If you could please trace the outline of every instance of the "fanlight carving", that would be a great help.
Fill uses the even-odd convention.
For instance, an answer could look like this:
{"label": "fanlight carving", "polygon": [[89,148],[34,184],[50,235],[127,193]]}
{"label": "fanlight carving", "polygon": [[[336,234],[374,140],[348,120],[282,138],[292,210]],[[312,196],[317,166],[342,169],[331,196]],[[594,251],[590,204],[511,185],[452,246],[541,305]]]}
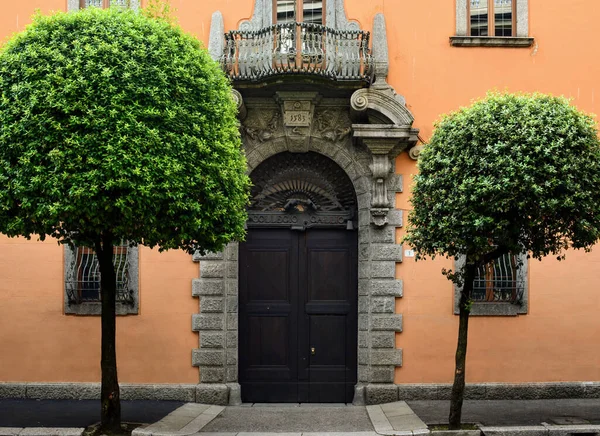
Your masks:
{"label": "fanlight carving", "polygon": [[346,214],[350,220],[356,207],[356,199],[352,183],[348,176],[335,162],[317,153],[311,152],[300,154],[285,152],[270,158],[257,167],[251,175],[252,180],[254,185],[251,192],[251,200],[250,211],[263,212],[300,213],[307,214],[341,212]]}

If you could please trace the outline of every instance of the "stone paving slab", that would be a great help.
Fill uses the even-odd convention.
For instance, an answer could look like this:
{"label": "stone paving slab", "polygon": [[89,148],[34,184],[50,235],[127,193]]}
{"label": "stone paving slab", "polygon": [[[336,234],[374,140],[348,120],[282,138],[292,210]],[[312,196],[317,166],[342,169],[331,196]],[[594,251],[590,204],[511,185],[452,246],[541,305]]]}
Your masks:
{"label": "stone paving slab", "polygon": [[230,406],[202,430],[202,434],[211,433],[237,433],[252,432],[256,435],[261,432],[278,433],[337,433],[369,432],[373,431],[373,427],[366,412],[365,407],[357,406],[331,405],[324,407],[306,405],[302,406],[286,404],[285,406],[257,406],[253,407],[245,406]]}
{"label": "stone paving slab", "polygon": [[400,401],[381,405],[367,406],[367,411],[374,427],[376,432],[381,435],[400,436],[413,436],[427,434],[429,433],[428,426],[412,411],[405,401]]}
{"label": "stone paving slab", "polygon": [[24,428],[16,427],[0,427],[0,436],[14,436],[19,434],[23,429]]}
{"label": "stone paving slab", "polygon": [[19,436],[81,436],[85,428],[60,428],[38,427],[30,427],[28,428],[24,428],[19,434]]}
{"label": "stone paving slab", "polygon": [[159,421],[148,426],[138,428],[133,430],[132,436],[185,436],[197,433],[225,409],[225,407],[221,406],[210,405],[194,403],[188,403],[175,410]]}

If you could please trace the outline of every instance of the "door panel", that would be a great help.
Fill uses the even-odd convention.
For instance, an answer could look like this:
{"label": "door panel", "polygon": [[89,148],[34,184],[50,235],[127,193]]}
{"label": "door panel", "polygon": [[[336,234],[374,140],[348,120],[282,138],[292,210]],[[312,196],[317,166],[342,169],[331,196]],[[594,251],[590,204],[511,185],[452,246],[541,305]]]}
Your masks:
{"label": "door panel", "polygon": [[240,358],[239,377],[242,388],[242,400],[248,402],[351,402],[357,377],[356,355],[357,351],[357,233],[343,230],[323,230],[313,229],[303,232],[280,229],[250,229],[245,243],[240,244]]}

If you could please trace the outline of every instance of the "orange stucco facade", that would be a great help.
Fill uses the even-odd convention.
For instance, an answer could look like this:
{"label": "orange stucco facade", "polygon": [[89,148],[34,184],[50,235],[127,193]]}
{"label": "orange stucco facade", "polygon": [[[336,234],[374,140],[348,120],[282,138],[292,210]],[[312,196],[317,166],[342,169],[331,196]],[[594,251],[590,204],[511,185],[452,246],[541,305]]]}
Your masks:
{"label": "orange stucco facade", "polygon": [[[362,29],[370,30],[376,13],[385,14],[389,52],[389,84],[404,97],[423,139],[429,138],[437,117],[481,97],[490,89],[531,92],[536,91],[571,97],[574,105],[587,112],[600,113],[600,59],[592,48],[600,36],[600,11],[595,0],[529,0],[529,35],[535,39],[529,48],[452,47],[448,38],[456,33],[455,0],[345,0],[347,18],[358,21]],[[588,253],[568,251],[563,262],[551,258],[528,261],[528,314],[508,317],[474,317],[470,322],[467,382],[509,382],[600,381],[600,316],[600,292],[600,248]],[[0,382],[91,382],[100,380],[100,317],[63,314],[63,248],[52,241],[41,242],[0,237]],[[198,369],[191,365],[190,351],[198,346],[198,334],[190,330],[190,316],[198,311],[198,300],[191,295],[191,281],[198,276],[198,266],[190,255],[176,251],[163,253],[141,247],[139,257],[139,314],[118,317],[117,351],[120,381],[131,383],[198,383]],[[403,281],[403,298],[396,298],[396,311],[403,314],[402,332],[396,334],[396,347],[403,349],[402,366],[395,369],[395,383],[447,383],[452,382],[458,318],[453,312],[453,287],[440,271],[452,263],[445,258],[418,262],[407,257],[396,265],[396,277]],[[212,12],[221,10],[226,30],[235,29],[240,21],[252,17],[253,0],[171,0],[180,26],[208,45]],[[66,0],[23,0],[3,2],[0,17],[0,41],[23,29],[34,11],[66,10]],[[396,173],[404,176],[404,191],[396,195],[396,208],[407,213],[410,208],[410,180],[417,170],[416,163],[404,151],[396,160]],[[396,230],[396,240],[400,242],[404,229]]]}

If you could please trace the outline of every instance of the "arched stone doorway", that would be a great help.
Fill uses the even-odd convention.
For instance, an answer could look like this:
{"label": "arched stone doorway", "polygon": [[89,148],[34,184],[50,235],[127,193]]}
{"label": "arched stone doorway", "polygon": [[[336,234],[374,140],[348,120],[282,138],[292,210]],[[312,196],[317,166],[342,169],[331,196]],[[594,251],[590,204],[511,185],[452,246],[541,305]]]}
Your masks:
{"label": "arched stone doorway", "polygon": [[357,202],[351,180],[341,168],[329,158],[314,152],[298,154],[284,152],[271,157],[259,165],[251,174],[253,183],[246,241],[239,245],[239,379],[243,402],[322,402],[352,403],[357,380],[357,241],[356,220]]}

